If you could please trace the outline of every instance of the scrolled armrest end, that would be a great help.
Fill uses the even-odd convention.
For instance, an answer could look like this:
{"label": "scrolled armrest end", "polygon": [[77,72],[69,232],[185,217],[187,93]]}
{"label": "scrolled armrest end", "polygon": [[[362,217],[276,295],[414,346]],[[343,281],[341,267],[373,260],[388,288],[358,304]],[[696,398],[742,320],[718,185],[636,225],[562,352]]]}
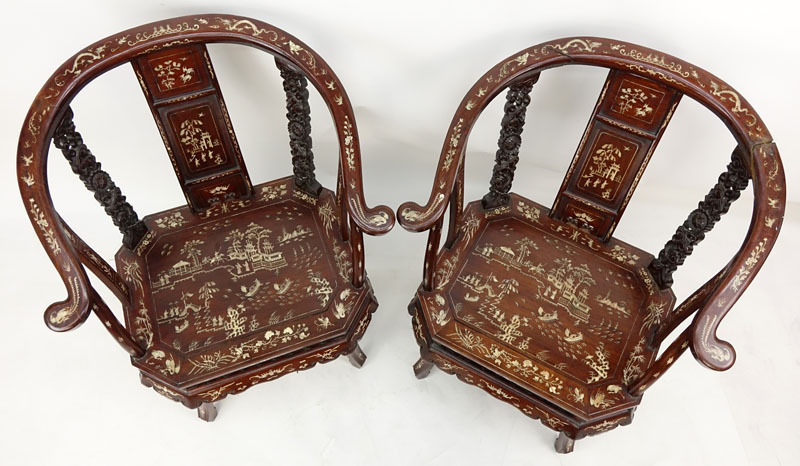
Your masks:
{"label": "scrolled armrest end", "polygon": [[736,352],[733,346],[728,342],[717,338],[716,333],[718,325],[720,320],[719,315],[713,315],[700,313],[694,323],[694,329],[692,334],[691,349],[694,356],[701,364],[713,370],[720,371],[724,371],[730,369],[736,361]]}
{"label": "scrolled armrest end", "polygon": [[58,332],[68,331],[78,327],[86,321],[90,313],[90,307],[91,303],[85,289],[80,286],[80,282],[78,277],[69,277],[67,281],[69,282],[68,298],[64,301],[57,302],[50,305],[45,311],[44,316],[45,324],[52,330]]}
{"label": "scrolled armrest end", "polygon": [[370,209],[362,206],[356,201],[351,201],[348,205],[348,211],[357,226],[365,233],[374,236],[382,235],[387,233],[394,227],[395,221],[394,213],[388,206],[380,205]]}
{"label": "scrolled armrest end", "polygon": [[432,227],[439,219],[445,211],[447,204],[445,201],[446,197],[443,193],[438,193],[430,200],[426,206],[421,206],[414,202],[406,202],[400,205],[397,212],[397,217],[400,224],[406,230],[419,232],[424,231]]}

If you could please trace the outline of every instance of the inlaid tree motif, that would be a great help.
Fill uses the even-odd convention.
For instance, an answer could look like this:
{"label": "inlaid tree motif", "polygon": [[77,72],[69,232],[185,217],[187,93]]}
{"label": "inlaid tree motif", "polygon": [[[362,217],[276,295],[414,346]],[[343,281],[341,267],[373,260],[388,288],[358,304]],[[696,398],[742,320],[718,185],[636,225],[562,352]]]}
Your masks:
{"label": "inlaid tree motif", "polygon": [[[158,65],[153,68],[160,82],[161,87],[168,90],[174,88],[177,80],[180,80],[181,85],[190,82],[195,71],[192,67],[186,67],[178,61],[169,59]],[[182,61],[186,60],[185,56]]]}
{"label": "inlaid tree motif", "polygon": [[181,249],[180,253],[184,255],[191,260],[192,260],[195,267],[200,267],[201,263],[201,256],[202,252],[199,248],[200,245],[204,244],[204,241],[200,240],[190,240],[185,242]]}
{"label": "inlaid tree motif", "polygon": [[214,293],[219,291],[215,286],[215,282],[209,281],[203,284],[199,289],[198,293],[198,297],[204,301],[206,309],[208,306],[209,302],[212,298]]}
{"label": "inlaid tree motif", "polygon": [[[207,162],[218,164],[224,163],[221,155],[215,152],[214,147],[221,145],[219,140],[213,139],[210,133],[202,129],[203,123],[201,119],[187,119],[181,123],[179,132],[180,140],[189,156],[189,163],[194,165],[196,169]],[[201,118],[205,115],[199,112],[198,117]]]}
{"label": "inlaid tree motif", "polygon": [[596,154],[592,158],[594,165],[592,169],[592,175],[597,175],[606,178],[615,179],[619,167],[617,165],[615,171],[615,163],[622,155],[621,150],[613,144],[608,143],[603,145],[594,153]]}
{"label": "inlaid tree motif", "polygon": [[524,263],[526,257],[530,255],[533,250],[538,249],[538,245],[533,241],[529,238],[525,237],[520,239],[515,242],[518,248],[518,260],[522,263]]}
{"label": "inlaid tree motif", "polygon": [[643,353],[643,349],[645,344],[645,340],[643,337],[634,347],[632,352],[629,357],[623,370],[623,382],[629,386],[643,374],[643,370],[641,364],[645,362],[645,357]]}
{"label": "inlaid tree motif", "polygon": [[228,320],[223,327],[226,331],[226,337],[231,338],[243,335],[246,329],[245,323],[248,317],[240,316],[240,312],[245,311],[244,307],[240,304],[235,308],[229,307],[227,311],[228,316]]}
{"label": "inlaid tree motif", "polygon": [[624,114],[633,110],[635,116],[644,117],[653,112],[653,108],[646,103],[648,96],[642,89],[629,87],[620,89],[620,93],[618,99],[619,112]]}
{"label": "inlaid tree motif", "polygon": [[512,278],[503,279],[499,286],[501,291],[498,296],[498,298],[502,298],[504,296],[509,294],[518,292],[519,282]]}
{"label": "inlaid tree motif", "polygon": [[593,383],[607,378],[609,367],[609,352],[604,349],[602,341],[593,355],[587,355],[584,360],[591,370],[590,376],[587,380],[587,383]]}

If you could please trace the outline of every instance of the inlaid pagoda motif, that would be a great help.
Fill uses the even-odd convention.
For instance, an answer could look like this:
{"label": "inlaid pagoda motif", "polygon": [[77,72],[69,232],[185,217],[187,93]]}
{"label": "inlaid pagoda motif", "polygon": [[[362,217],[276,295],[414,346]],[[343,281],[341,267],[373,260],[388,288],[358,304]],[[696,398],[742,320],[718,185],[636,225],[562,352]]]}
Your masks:
{"label": "inlaid pagoda motif", "polygon": [[[238,223],[246,227],[227,227],[224,221],[208,224],[191,239],[172,243],[168,234],[153,250],[161,251],[150,267],[151,287],[156,313],[156,323],[161,339],[178,351],[187,352],[198,350],[220,341],[244,336],[300,317],[294,309],[306,309],[305,315],[324,310],[331,302],[339,271],[326,259],[318,228],[312,216],[302,214],[307,208],[293,201],[287,201],[249,214],[248,221]],[[278,235],[264,226],[262,219],[280,219],[285,226]],[[281,276],[286,269],[304,271],[301,280]],[[189,344],[179,344],[176,334],[182,334],[180,340]],[[273,311],[264,314],[265,308]]]}
{"label": "inlaid pagoda motif", "polygon": [[[456,319],[462,323],[491,334],[500,341],[533,359],[547,355],[554,368],[577,364],[579,368],[573,371],[588,380],[599,381],[605,378],[603,367],[609,365],[608,354],[619,352],[626,343],[623,339],[625,332],[634,325],[632,306],[636,306],[645,296],[633,275],[615,264],[615,260],[579,254],[577,248],[565,239],[513,218],[495,221],[478,239],[450,290]],[[606,345],[602,348],[589,347],[586,342],[588,335],[601,337]],[[541,244],[559,251],[562,255],[548,258],[539,254]]]}
{"label": "inlaid pagoda motif", "polygon": [[602,131],[596,137],[591,153],[592,155],[584,166],[577,185],[580,190],[588,192],[601,199],[609,202],[615,199],[620,187],[639,148],[639,144],[634,141],[625,139],[617,135]]}
{"label": "inlaid pagoda motif", "polygon": [[215,120],[211,113],[211,108],[207,105],[202,105],[170,113],[169,118],[178,137],[181,149],[185,157],[185,163],[190,171],[197,171],[225,164],[227,160],[219,135]]}

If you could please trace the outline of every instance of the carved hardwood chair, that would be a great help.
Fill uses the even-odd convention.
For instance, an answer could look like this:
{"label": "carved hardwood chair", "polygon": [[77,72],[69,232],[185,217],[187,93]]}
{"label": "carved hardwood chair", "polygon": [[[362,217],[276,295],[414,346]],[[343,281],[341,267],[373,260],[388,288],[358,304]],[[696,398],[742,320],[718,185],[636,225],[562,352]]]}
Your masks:
{"label": "carved hardwood chair", "polygon": [[[80,325],[94,312],[117,342],[131,355],[132,364],[139,369],[142,383],[198,412],[201,418],[211,422],[216,415],[215,401],[260,383],[346,355],[359,368],[366,358],[357,344],[378,304],[364,270],[363,233],[380,236],[394,226],[394,213],[386,207],[367,208],[363,195],[359,144],[353,111],[343,87],[327,63],[305,44],[281,30],[258,20],[221,15],[181,17],[145,25],[98,41],[63,63],[45,84],[28,112],[20,139],[17,165],[21,195],[35,230],[67,288],[67,299],[49,306],[44,321],[54,331],[67,331]],[[188,204],[140,218],[88,148],[76,129],[70,104],[79,90],[102,73],[129,62],[140,83]],[[283,80],[294,175],[255,186],[251,184],[205,44],[218,42],[248,45],[273,54]],[[122,246],[116,255],[116,271],[88,246],[55,211],[48,189],[46,163],[51,139],[122,232]],[[333,117],[340,147],[336,193],[322,187],[315,179],[310,126],[307,79],[319,90]],[[86,268],[96,275],[120,299],[126,321],[123,326],[88,281]]]}
{"label": "carved hardwood chair", "polygon": [[[423,206],[408,201],[398,208],[398,222],[409,231],[429,231],[422,282],[409,307],[422,358],[413,366],[418,379],[427,376],[434,365],[510,404],[558,432],[556,451],[571,452],[575,440],[629,423],[646,389],[659,379],[688,347],[704,366],[721,371],[733,366],[735,349],[716,335],[718,325],[759,270],[773,246],[783,218],[785,198],[784,175],[778,151],[761,119],[743,97],[720,79],[675,57],[632,44],[601,38],[567,38],[533,46],[502,61],[481,77],[462,100],[447,132],[429,201]],[[701,103],[719,117],[731,131],[736,142],[728,168],[656,257],[611,236],[680,98],[685,95]],[[594,65],[610,69],[594,111],[551,209],[511,192],[529,95],[542,70],[570,64]],[[750,228],[742,246],[728,264],[676,308],[671,276],[752,180],[755,201]],[[507,95],[494,169],[488,195],[463,206],[464,179],[463,156],[469,133],[483,109],[506,88]],[[680,323],[691,317],[691,323],[658,355],[658,348]],[[445,212],[449,205],[448,235],[439,251]]]}

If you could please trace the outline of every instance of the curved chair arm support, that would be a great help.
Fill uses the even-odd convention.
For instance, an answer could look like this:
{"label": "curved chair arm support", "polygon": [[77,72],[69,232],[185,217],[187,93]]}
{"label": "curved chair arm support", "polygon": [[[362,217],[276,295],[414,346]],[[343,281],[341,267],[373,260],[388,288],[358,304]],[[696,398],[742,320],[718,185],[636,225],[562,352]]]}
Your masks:
{"label": "curved chair arm support", "polygon": [[[67,298],[63,301],[56,302],[47,307],[44,314],[45,323],[51,330],[59,332],[67,331],[78,327],[88,318],[91,304],[90,294],[91,286],[73,245],[67,238],[60,217],[56,214],[46,187],[40,190],[32,190],[36,183],[33,173],[38,168],[40,177],[44,177],[43,167],[38,167],[25,155],[28,147],[20,140],[19,154],[24,161],[18,164],[18,173],[19,183],[29,216],[40,241],[44,246],[49,258],[56,268],[67,290]],[[30,115],[28,121],[35,121],[36,114]],[[38,131],[32,131],[34,139],[39,137]]]}
{"label": "curved chair arm support", "polygon": [[[61,220],[66,235],[75,247],[80,257],[81,262],[111,290],[124,306],[130,306],[130,294],[127,286],[118,273],[79,237],[66,223]],[[106,329],[126,352],[135,357],[141,357],[146,352],[133,338],[127,328],[120,322],[94,288],[90,287],[91,309],[101,321]]]}
{"label": "curved chair arm support", "polygon": [[654,346],[659,346],[666,338],[670,334],[684,321],[690,316],[705,305],[710,295],[724,275],[729,270],[730,262],[719,272],[694,292],[670,313],[667,316],[658,328],[652,339]]}
{"label": "curved chair arm support", "polygon": [[109,333],[125,351],[135,358],[142,357],[145,353],[145,349],[140,346],[132,337],[125,326],[121,324],[116,317],[96,291],[92,289],[92,310]]}
{"label": "curved chair arm support", "polygon": [[79,256],[80,262],[86,267],[105,285],[113,292],[123,305],[131,305],[130,294],[128,287],[119,274],[89,246],[70,227],[59,217],[61,225],[67,237],[72,244]]}
{"label": "curved chair arm support", "polygon": [[395,218],[393,210],[387,206],[383,205],[379,205],[373,208],[369,208],[365,206],[363,195],[360,191],[351,193],[349,188],[347,191],[349,196],[346,205],[349,216],[362,232],[375,236],[382,235],[390,231],[393,227],[395,222]]}
{"label": "curved chair arm support", "polygon": [[751,150],[751,164],[750,168],[754,183],[754,208],[749,231],[743,245],[732,260],[724,277],[714,289],[705,305],[696,315],[692,324],[693,331],[691,349],[696,359],[709,368],[716,370],[727,370],[735,363],[735,352],[731,344],[717,338],[717,330],[723,318],[749,285],[763,264],[775,244],[783,219],[785,207],[785,177],[777,148],[774,143],[756,145]]}
{"label": "curved chair arm support", "polygon": [[[63,301],[50,306],[45,313],[45,321],[49,328],[55,331],[64,331],[74,329],[84,322],[88,317],[90,310],[94,312],[114,339],[132,356],[139,357],[144,354],[144,350],[131,336],[127,329],[110,310],[107,305],[91,285],[82,266],[78,265],[76,276],[83,278],[85,284],[81,284],[81,278],[75,279],[71,276],[62,273],[62,278],[67,278],[73,286],[68,288],[68,292],[74,292],[77,297],[74,301],[75,305],[66,306]],[[69,246],[73,247],[77,254],[71,257],[76,258],[93,272],[115,295],[125,305],[130,305],[129,290],[118,274],[59,217],[59,224],[69,242]],[[83,290],[88,291],[84,302],[82,294]],[[86,303],[85,311],[80,307],[82,303]],[[67,301],[71,299],[71,294]]]}
{"label": "curved chair arm support", "polygon": [[685,329],[676,339],[648,369],[644,373],[640,378],[632,383],[628,388],[628,392],[633,396],[639,396],[668,370],[674,363],[685,351],[689,347],[692,330],[691,326]]}
{"label": "curved chair arm support", "polygon": [[303,72],[320,92],[332,115],[338,134],[344,189],[342,193],[349,214],[361,230],[369,234],[387,233],[394,224],[393,212],[387,207],[367,208],[361,191],[360,152],[352,107],[341,83],[325,61],[298,39],[273,26],[253,19],[212,14],[186,16],[152,23],[128,30],[101,40],[87,47],[60,66],[44,85],[31,106],[22,128],[18,147],[17,170],[20,191],[31,221],[52,262],[60,273],[68,293],[67,300],[52,305],[47,309],[45,317],[49,327],[60,332],[74,328],[87,318],[91,304],[89,283],[76,252],[61,227],[49,193],[46,166],[50,143],[57,125],[77,93],[96,77],[141,55],[180,43],[203,42],[223,42],[250,45],[279,57]]}
{"label": "curved chair arm support", "polygon": [[783,217],[785,201],[785,180],[778,152],[774,144],[756,145],[751,154],[753,162],[749,168],[754,180],[754,187],[766,186],[767,200],[758,197],[764,191],[755,190],[754,209],[749,232],[743,245],[727,265],[693,293],[671,313],[659,328],[653,339],[654,343],[659,344],[682,322],[697,311],[691,324],[685,329],[642,377],[631,386],[631,394],[639,395],[658,378],[687,347],[691,348],[694,357],[702,364],[714,370],[726,370],[733,366],[736,356],[735,350],[729,342],[718,339],[717,330],[722,320],[750,283],[766,259],[776,240]]}
{"label": "curved chair arm support", "polygon": [[[670,313],[658,328],[652,339],[650,345],[654,347],[660,346],[666,337],[670,334],[687,318],[696,311],[704,306],[710,295],[729,268],[729,264],[694,292]],[[688,348],[692,338],[693,326],[691,325],[682,331],[679,335],[647,370],[637,379],[628,384],[628,392],[633,396],[639,396],[669,369],[672,365]]]}

